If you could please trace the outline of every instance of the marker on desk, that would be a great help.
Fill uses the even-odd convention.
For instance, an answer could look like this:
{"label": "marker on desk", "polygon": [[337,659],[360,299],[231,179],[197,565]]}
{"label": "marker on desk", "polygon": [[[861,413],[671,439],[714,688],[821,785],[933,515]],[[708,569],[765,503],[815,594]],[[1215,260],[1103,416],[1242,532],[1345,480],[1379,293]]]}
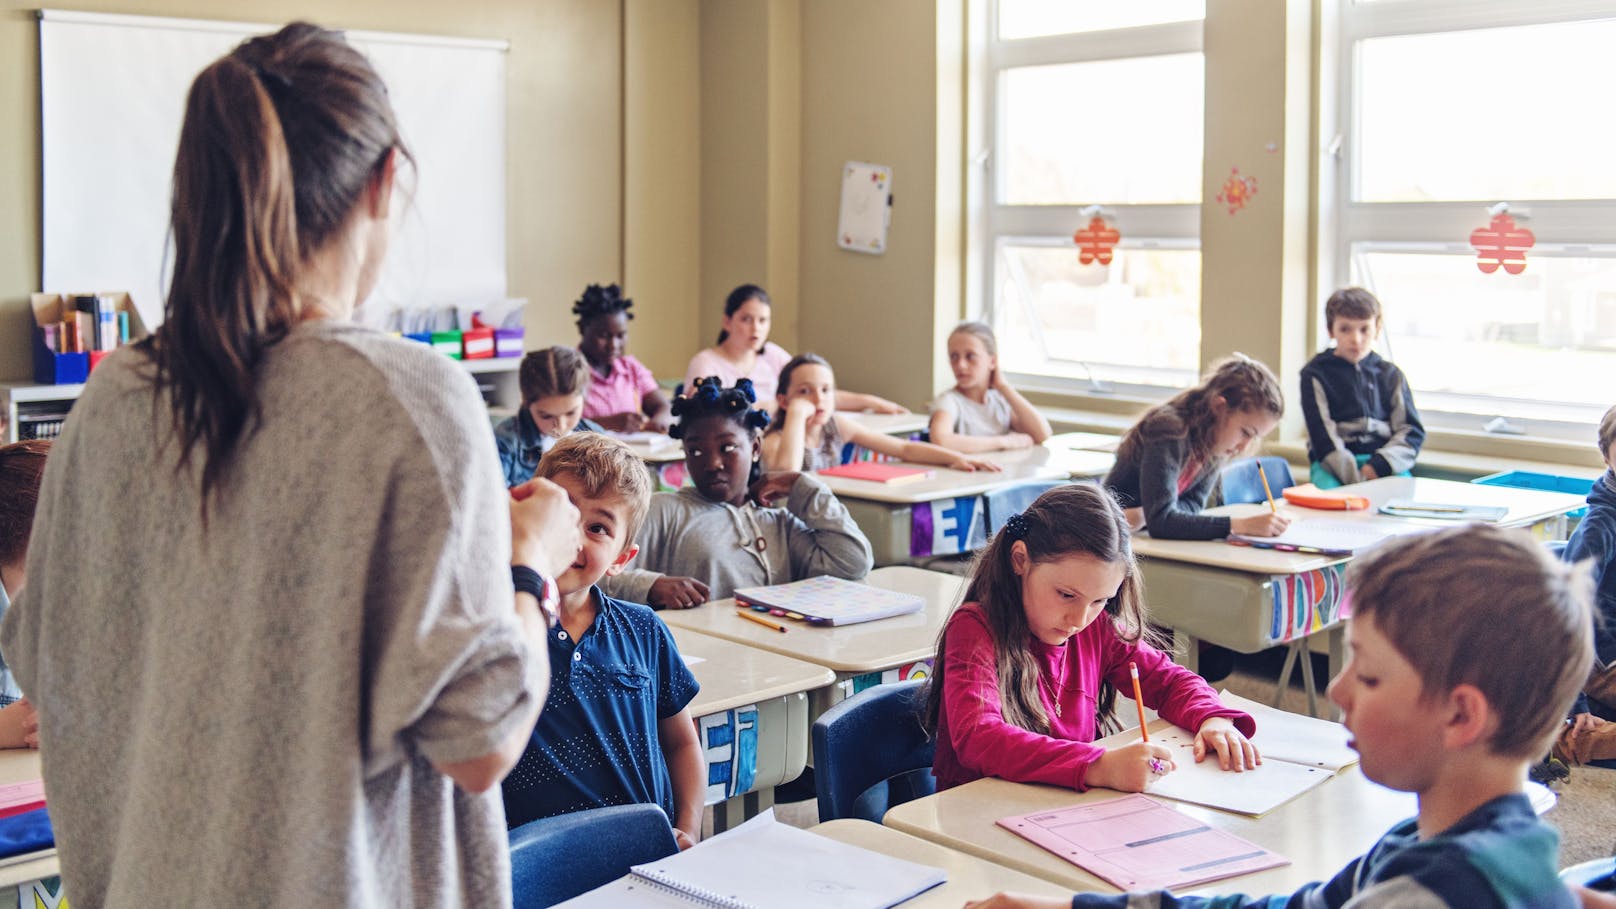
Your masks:
{"label": "marker on desk", "polygon": [[1277,514],[1277,509],[1266,474],[1260,459],[1257,459],[1257,467],[1262,485],[1264,489],[1266,499],[1272,513]]}
{"label": "marker on desk", "polygon": [[1135,701],[1139,717],[1139,725],[1143,741],[1148,743],[1149,739],[1144,706],[1143,707],[1138,669],[1135,661],[1129,661],[1129,667]]}
{"label": "marker on desk", "polygon": [[737,607],[736,613],[741,617],[749,620],[782,633],[786,633],[788,629],[782,624],[772,621],[753,611],[741,607]]}

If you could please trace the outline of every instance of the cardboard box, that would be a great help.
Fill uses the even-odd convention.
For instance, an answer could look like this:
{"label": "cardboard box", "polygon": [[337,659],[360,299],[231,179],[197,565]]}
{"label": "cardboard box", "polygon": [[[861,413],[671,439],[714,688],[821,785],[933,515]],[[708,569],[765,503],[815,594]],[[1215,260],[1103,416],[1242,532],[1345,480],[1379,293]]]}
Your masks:
{"label": "cardboard box", "polygon": [[[32,341],[34,356],[34,381],[39,384],[73,384],[85,382],[92,369],[109,351],[65,350],[60,330],[66,313],[74,311],[72,299],[88,293],[67,294],[38,293],[31,295],[31,308],[33,316]],[[135,343],[149,334],[128,292],[99,292],[96,296],[112,298],[114,313],[128,313],[129,343]],[[54,326],[52,333],[57,336],[57,349],[53,350],[46,342],[46,326]]]}

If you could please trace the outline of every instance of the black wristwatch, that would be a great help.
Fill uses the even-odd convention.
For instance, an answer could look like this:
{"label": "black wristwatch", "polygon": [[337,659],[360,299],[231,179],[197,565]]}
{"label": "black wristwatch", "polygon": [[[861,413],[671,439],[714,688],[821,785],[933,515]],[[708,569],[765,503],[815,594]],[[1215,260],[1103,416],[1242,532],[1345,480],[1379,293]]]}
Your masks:
{"label": "black wristwatch", "polygon": [[526,565],[513,565],[511,569],[513,584],[516,591],[529,593],[537,600],[548,625],[552,627],[558,622],[559,592],[554,581]]}

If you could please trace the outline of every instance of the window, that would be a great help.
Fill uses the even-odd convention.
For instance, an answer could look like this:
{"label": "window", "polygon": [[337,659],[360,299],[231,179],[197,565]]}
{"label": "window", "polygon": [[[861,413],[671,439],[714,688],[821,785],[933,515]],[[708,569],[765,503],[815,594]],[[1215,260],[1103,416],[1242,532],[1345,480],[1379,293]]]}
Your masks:
{"label": "window", "polygon": [[[1333,199],[1333,236],[1323,271],[1338,284],[1360,283],[1378,294],[1386,310],[1386,328],[1379,349],[1404,368],[1429,425],[1478,429],[1500,417],[1524,432],[1580,438],[1616,396],[1608,378],[1616,374],[1616,170],[1607,151],[1616,143],[1616,123],[1596,108],[1597,87],[1616,83],[1616,2],[1544,0],[1528,4],[1502,0],[1358,0],[1341,4],[1338,143]],[[1489,222],[1491,205],[1502,202],[1536,236],[1522,272],[1482,274],[1469,234]]]}
{"label": "window", "polygon": [[[1006,369],[1020,380],[1079,391],[1109,391],[1119,386],[1180,387],[1192,384],[1199,370],[1200,300],[1199,210],[1202,178],[1204,63],[1200,45],[1204,1],[1164,0],[1147,4],[1096,4],[1054,0],[981,0],[973,9],[984,38],[972,79],[978,101],[980,152],[971,171],[973,307],[996,328]],[[1082,264],[1072,235],[1092,218],[1095,205],[1122,234],[1109,264]]]}

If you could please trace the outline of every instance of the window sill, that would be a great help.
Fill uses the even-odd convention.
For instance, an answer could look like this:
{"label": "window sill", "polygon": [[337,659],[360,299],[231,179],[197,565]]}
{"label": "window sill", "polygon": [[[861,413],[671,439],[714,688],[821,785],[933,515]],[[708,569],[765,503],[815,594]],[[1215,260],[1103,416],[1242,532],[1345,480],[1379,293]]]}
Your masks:
{"label": "window sill", "polygon": [[[1595,479],[1604,471],[1593,442],[1582,444],[1562,440],[1525,436],[1502,436],[1479,432],[1437,429],[1430,432],[1415,469],[1416,475],[1465,480],[1513,469]],[[1037,389],[1024,389],[1024,394],[1037,405],[1057,431],[1079,431],[1123,433],[1154,400],[1119,396],[1078,396]],[[1307,457],[1305,441],[1299,438],[1264,442],[1263,452],[1283,456],[1305,476]]]}

